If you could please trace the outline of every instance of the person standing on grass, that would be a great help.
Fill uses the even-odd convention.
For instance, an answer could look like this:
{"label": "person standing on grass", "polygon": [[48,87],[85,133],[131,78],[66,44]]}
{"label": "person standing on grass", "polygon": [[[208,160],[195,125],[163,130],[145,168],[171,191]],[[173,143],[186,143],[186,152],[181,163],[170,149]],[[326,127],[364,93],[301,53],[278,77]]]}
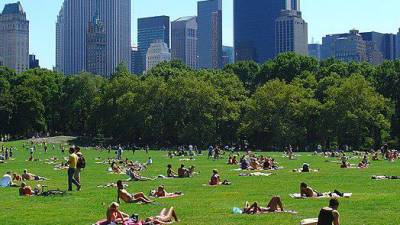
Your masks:
{"label": "person standing on grass", "polygon": [[80,152],[80,148],[76,146],[75,149],[75,154],[76,154],[78,158],[76,172],[75,170],[74,176],[75,180],[79,183],[81,183],[80,178],[80,174],[83,168],[84,169],[86,165],[85,159],[81,151]]}
{"label": "person standing on grass", "polygon": [[72,191],[72,184],[75,184],[77,187],[78,192],[81,188],[81,186],[80,184],[74,177],[75,172],[77,168],[78,157],[75,153],[75,149],[71,147],[69,151],[70,154],[68,164],[69,165],[68,172],[68,191]]}

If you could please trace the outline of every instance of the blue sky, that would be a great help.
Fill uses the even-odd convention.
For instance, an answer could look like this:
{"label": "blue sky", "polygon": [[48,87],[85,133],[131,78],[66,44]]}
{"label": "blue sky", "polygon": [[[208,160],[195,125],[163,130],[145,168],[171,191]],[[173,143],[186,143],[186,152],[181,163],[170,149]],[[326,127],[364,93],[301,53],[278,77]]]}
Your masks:
{"label": "blue sky", "polygon": [[[400,25],[400,13],[397,12],[400,7],[400,0],[302,0],[302,6],[303,16],[309,24],[309,39],[317,42],[321,42],[321,37],[327,34],[346,32],[352,28],[356,28],[362,31],[373,31],[392,33],[396,33]],[[27,14],[30,21],[30,52],[36,54],[40,61],[42,67],[52,68],[55,63],[55,21],[63,0],[20,0]],[[142,17],[160,15],[168,15],[173,20],[181,16],[196,15],[196,4],[197,0],[132,0],[132,10],[133,42],[136,43],[136,21],[138,17]],[[224,45],[232,45],[233,41],[232,0],[223,0],[224,28]],[[17,0],[0,0],[0,8],[2,9],[4,4],[14,2]],[[248,0],[249,4],[253,0]]]}

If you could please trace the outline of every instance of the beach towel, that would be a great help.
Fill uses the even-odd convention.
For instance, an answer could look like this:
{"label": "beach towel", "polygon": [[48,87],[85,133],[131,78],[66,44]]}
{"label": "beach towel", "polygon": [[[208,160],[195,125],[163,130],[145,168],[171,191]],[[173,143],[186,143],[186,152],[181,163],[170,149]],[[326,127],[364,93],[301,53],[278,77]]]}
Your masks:
{"label": "beach towel", "polygon": [[[328,193],[323,193],[322,196],[314,197],[310,197],[310,199],[313,198],[342,198],[342,197],[334,193],[326,192]],[[304,197],[299,193],[296,193],[288,195],[292,198],[297,199],[308,199],[308,197]],[[350,198],[352,195],[352,193],[343,193],[343,198]]]}
{"label": "beach towel", "polygon": [[312,218],[310,219],[305,219],[300,222],[300,225],[317,225],[318,221],[318,218]]}
{"label": "beach towel", "polygon": [[253,173],[243,173],[239,174],[239,176],[244,177],[260,176],[269,176],[273,174],[271,173],[255,172]]}

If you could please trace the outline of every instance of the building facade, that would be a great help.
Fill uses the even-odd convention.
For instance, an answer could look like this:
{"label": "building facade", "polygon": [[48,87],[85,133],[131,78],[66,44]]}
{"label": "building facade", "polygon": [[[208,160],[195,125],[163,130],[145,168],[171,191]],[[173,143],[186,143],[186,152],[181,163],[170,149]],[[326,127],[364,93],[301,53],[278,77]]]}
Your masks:
{"label": "building facade", "polygon": [[222,49],[223,53],[222,60],[223,66],[234,63],[234,48],[230,46],[223,46],[223,51]]}
{"label": "building facade", "polygon": [[86,62],[87,42],[87,36],[90,22],[97,12],[100,20],[104,22],[104,27],[107,39],[106,53],[106,66],[107,70],[106,75],[108,76],[114,72],[116,67],[121,63],[125,63],[130,68],[131,52],[131,0],[65,0],[57,18],[56,29],[56,69],[61,72],[67,75],[75,74],[87,70]]}
{"label": "building facade", "polygon": [[191,16],[189,17],[183,17],[176,20],[171,23],[171,49],[172,59],[180,60],[186,64],[189,67],[193,69],[197,69],[197,40],[198,42],[197,33],[198,28],[197,21],[197,16]]}
{"label": "building facade", "polygon": [[107,38],[105,30],[104,24],[97,13],[89,23],[89,26],[87,34],[86,49],[86,71],[98,75],[107,76],[111,75],[107,72]]}
{"label": "building facade", "polygon": [[29,57],[29,69],[40,68],[40,64],[38,58],[37,60],[36,55],[30,54]]}
{"label": "building facade", "polygon": [[154,67],[160,63],[163,62],[172,60],[171,59],[171,54],[169,51],[168,45],[161,40],[156,40],[152,43],[151,43],[146,55],[146,70],[148,70]]}
{"label": "building facade", "polygon": [[153,42],[162,40],[161,41],[167,44],[168,49],[170,45],[170,18],[167,16],[156,16],[158,17],[138,18],[138,57],[136,63],[135,62],[136,67],[134,70],[135,74],[139,74],[143,73],[146,69],[146,56],[148,49]]}
{"label": "building facade", "polygon": [[371,42],[375,43],[378,49],[381,53],[382,54],[384,59],[387,60],[392,60],[396,59],[396,35],[394,34],[386,34],[375,32],[362,32],[364,33],[360,33],[364,41]]}
{"label": "building facade", "polygon": [[380,64],[383,60],[383,54],[379,50],[375,42],[365,41],[361,35],[358,30],[351,30],[349,33],[341,34],[328,35],[323,37],[321,51],[321,58],[323,59],[334,58],[342,61],[349,62],[355,61],[356,62],[369,62],[373,64]]}
{"label": "building facade", "polygon": [[13,69],[18,73],[23,71],[29,69],[29,22],[26,18],[26,14],[24,11],[20,2],[16,2],[18,3],[6,4],[0,16],[0,60],[2,65]]}
{"label": "building facade", "polygon": [[308,55],[315,58],[319,61],[321,60],[321,44],[309,44],[308,47]]}
{"label": "building facade", "polygon": [[222,0],[209,0],[198,2],[198,16],[197,20],[198,24],[198,40],[197,45],[198,63],[198,67],[203,69],[220,68],[222,67]]}
{"label": "building facade", "polygon": [[308,25],[302,18],[301,11],[291,10],[282,10],[280,16],[276,19],[275,26],[275,50],[276,54],[288,52],[294,52],[301,55],[308,55]]}
{"label": "building facade", "polygon": [[251,60],[259,63],[263,63],[267,60],[274,58],[276,56],[275,45],[275,23],[277,18],[279,17],[282,10],[291,9],[300,11],[300,0],[294,0],[234,0],[234,37],[235,61]]}

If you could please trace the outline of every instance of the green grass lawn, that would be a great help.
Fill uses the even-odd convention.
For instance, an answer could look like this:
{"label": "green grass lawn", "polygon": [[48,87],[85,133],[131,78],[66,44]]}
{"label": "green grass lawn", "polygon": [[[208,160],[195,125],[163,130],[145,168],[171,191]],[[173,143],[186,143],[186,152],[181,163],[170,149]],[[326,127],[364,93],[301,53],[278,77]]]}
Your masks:
{"label": "green grass lawn", "polygon": [[[342,224],[351,225],[400,225],[400,219],[400,180],[371,181],[371,175],[400,175],[399,162],[392,163],[385,161],[374,162],[369,168],[364,170],[354,169],[342,170],[337,164],[330,162],[319,156],[312,156],[308,153],[301,153],[297,160],[290,160],[282,157],[281,153],[265,153],[274,157],[285,168],[275,172],[269,177],[239,177],[237,171],[232,170],[238,167],[226,165],[226,159],[214,161],[208,160],[206,156],[198,156],[195,161],[183,162],[186,166],[195,165],[200,173],[196,177],[188,179],[158,180],[154,181],[129,183],[128,191],[147,193],[161,184],[166,185],[168,192],[181,191],[186,194],[181,198],[157,200],[163,205],[141,205],[121,203],[120,209],[128,214],[137,213],[142,218],[158,214],[163,207],[175,206],[182,225],[247,225],[260,224],[264,225],[299,224],[301,219],[317,217],[320,208],[327,205],[328,199],[295,200],[290,198],[288,194],[298,192],[299,182],[305,182],[319,191],[329,191],[337,189],[343,192],[353,192],[352,198],[340,200],[340,210]],[[73,192],[64,197],[19,197],[17,188],[6,188],[0,189],[0,224],[11,224],[28,225],[43,224],[84,225],[91,224],[105,217],[106,208],[111,202],[116,200],[116,190],[112,188],[96,188],[97,185],[128,178],[124,175],[111,175],[106,171],[107,165],[93,163],[96,157],[115,157],[114,153],[100,152],[91,149],[83,150],[87,163],[87,167],[81,176],[83,188],[81,192]],[[41,150],[35,153],[36,157],[43,160],[39,162],[26,162],[29,153],[22,149],[22,142],[5,143],[5,146],[18,146],[18,151],[13,153],[16,160],[0,165],[0,171],[1,175],[8,171],[14,171],[20,173],[26,168],[32,173],[52,179],[43,183],[52,188],[67,189],[67,178],[66,171],[59,171],[53,170],[53,166],[44,163],[43,159],[53,156],[61,157],[59,149],[54,152],[50,150],[46,155]],[[300,212],[296,215],[278,214],[256,215],[235,215],[231,212],[233,207],[242,207],[246,201],[257,201],[263,204],[274,195],[281,195],[285,207]],[[124,156],[144,163],[149,155],[153,158],[154,164],[147,171],[143,172],[142,176],[156,176],[160,174],[165,174],[167,164],[172,164],[175,169],[181,164],[179,158],[169,159],[164,152],[152,151],[147,155],[143,152],[136,152],[134,156],[129,152],[124,152]],[[208,187],[201,186],[207,182],[214,168],[219,169],[222,178],[232,181],[232,186]],[[320,173],[298,174],[290,171],[301,166],[303,162],[310,163],[312,168],[321,168]],[[29,182],[29,185],[34,186],[36,182]]]}

